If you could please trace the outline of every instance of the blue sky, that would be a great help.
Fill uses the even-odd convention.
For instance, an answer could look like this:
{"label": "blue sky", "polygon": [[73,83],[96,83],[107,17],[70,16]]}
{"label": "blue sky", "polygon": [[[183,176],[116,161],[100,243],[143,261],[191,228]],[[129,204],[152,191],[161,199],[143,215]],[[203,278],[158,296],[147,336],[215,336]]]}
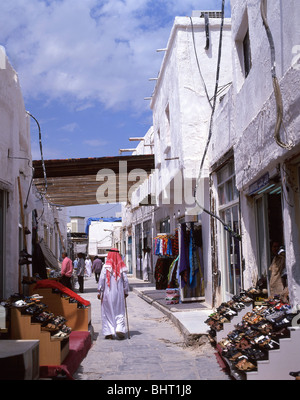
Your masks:
{"label": "blue sky", "polygon": [[[148,101],[143,98],[151,96],[155,84],[148,79],[158,75],[163,56],[157,49],[166,47],[175,16],[191,16],[193,10],[221,10],[222,0],[47,0],[0,0],[0,45],[4,46],[10,62],[19,76],[26,109],[39,121],[41,127],[44,159],[99,157],[119,155],[119,149],[133,147],[127,138],[146,134],[152,123],[152,116]],[[31,125],[32,156],[34,160],[40,158],[37,128],[32,120]],[[105,205],[103,209],[110,209],[109,216],[113,212],[112,205]],[[226,0],[226,16],[229,16],[229,0]],[[96,214],[99,209],[94,207],[89,214]],[[82,208],[76,207],[75,213],[79,214]]]}

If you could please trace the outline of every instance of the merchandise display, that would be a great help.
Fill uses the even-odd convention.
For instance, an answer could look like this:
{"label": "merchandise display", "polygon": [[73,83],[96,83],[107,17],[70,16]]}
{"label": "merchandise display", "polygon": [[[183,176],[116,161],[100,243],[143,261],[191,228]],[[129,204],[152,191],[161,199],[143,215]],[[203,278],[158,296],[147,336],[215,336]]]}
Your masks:
{"label": "merchandise display", "polygon": [[55,315],[50,311],[48,310],[48,306],[42,302],[43,296],[36,294],[30,296],[26,296],[15,294],[6,301],[4,301],[0,304],[7,308],[15,308],[19,309],[22,315],[30,315],[33,323],[40,323],[41,327],[41,331],[47,331],[51,333],[51,339],[64,339],[68,338],[72,330],[71,328],[66,325],[67,319],[60,315]]}
{"label": "merchandise display", "polygon": [[[275,296],[264,300],[256,304],[252,298],[258,293],[253,288],[246,292],[242,292],[240,296],[234,296],[232,300],[226,303],[222,303],[212,315],[205,321],[210,327],[209,337],[216,347],[223,360],[228,364],[231,370],[235,370],[240,372],[257,371],[257,361],[262,360],[268,360],[269,351],[280,348],[280,344],[279,339],[291,337],[289,327],[299,311],[293,310],[289,304],[281,300],[279,296]],[[247,303],[253,304],[250,310],[243,315],[240,321],[234,325],[232,330],[221,340],[216,340],[217,332],[222,331],[224,324],[229,323],[234,316],[238,315],[239,311],[244,308]]]}

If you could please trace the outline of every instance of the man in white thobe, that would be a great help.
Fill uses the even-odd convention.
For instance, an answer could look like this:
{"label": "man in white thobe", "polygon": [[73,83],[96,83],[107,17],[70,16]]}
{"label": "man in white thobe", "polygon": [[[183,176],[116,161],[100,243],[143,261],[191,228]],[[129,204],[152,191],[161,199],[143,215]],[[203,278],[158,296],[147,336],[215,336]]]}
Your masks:
{"label": "man in white thobe", "polygon": [[100,275],[98,287],[98,296],[101,300],[102,328],[103,335],[108,339],[112,339],[115,335],[120,339],[124,339],[126,330],[125,315],[125,296],[128,297],[129,288],[127,274],[127,268],[117,250],[113,249],[108,254],[106,263],[103,267]]}

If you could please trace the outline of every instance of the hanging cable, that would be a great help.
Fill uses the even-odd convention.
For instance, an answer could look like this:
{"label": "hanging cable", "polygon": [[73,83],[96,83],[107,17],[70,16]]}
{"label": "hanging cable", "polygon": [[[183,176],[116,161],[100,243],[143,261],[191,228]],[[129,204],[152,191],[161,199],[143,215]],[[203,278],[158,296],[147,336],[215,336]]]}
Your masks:
{"label": "hanging cable", "polygon": [[40,125],[38,121],[30,112],[26,111],[26,112],[30,117],[34,119],[38,127],[39,133],[39,143],[41,156],[41,160],[42,164],[44,177],[45,187],[45,191],[44,195],[47,191],[47,187],[48,188],[46,172],[45,165],[43,157],[42,141],[41,134],[41,130]]}
{"label": "hanging cable", "polygon": [[207,98],[210,106],[212,109],[212,105],[210,100],[209,97],[206,85],[203,77],[202,74],[198,57],[197,52],[195,41],[194,27],[192,19],[192,17],[189,17],[191,22],[192,34],[193,43],[194,51],[196,59],[198,69],[202,82],[206,95]]}
{"label": "hanging cable", "polygon": [[210,45],[209,28],[209,18],[208,13],[204,13],[205,24],[206,36],[206,43],[205,50],[208,50]]}
{"label": "hanging cable", "polygon": [[283,104],[281,92],[280,87],[276,73],[276,66],[275,47],[273,38],[267,19],[265,12],[266,4],[265,0],[261,0],[260,8],[263,24],[265,28],[269,43],[271,52],[271,69],[272,79],[275,97],[276,103],[277,118],[275,127],[274,138],[277,144],[281,147],[290,150],[292,147],[292,145],[283,143],[280,138],[280,129],[283,122]]}
{"label": "hanging cable", "polygon": [[211,138],[212,135],[213,121],[216,105],[216,101],[219,89],[219,83],[220,67],[222,51],[222,40],[223,34],[224,18],[225,0],[222,0],[221,23],[220,30],[220,34],[218,55],[216,76],[216,80],[214,94],[213,99],[212,110],[210,120],[209,133],[207,141],[200,165],[200,169],[195,188],[194,193],[195,202],[202,210],[204,212],[216,219],[223,225],[224,229],[230,233],[234,237],[239,240],[241,240],[241,236],[236,232],[217,215],[206,209],[198,202],[197,197],[197,191],[202,174],[204,163],[207,153]]}

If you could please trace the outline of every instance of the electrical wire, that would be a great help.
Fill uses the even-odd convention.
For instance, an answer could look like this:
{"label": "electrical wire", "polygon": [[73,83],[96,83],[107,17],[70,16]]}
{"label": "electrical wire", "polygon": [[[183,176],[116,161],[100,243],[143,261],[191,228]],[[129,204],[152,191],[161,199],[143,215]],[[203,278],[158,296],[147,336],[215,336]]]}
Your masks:
{"label": "electrical wire", "polygon": [[[229,234],[236,238],[236,239],[241,240],[241,236],[236,232],[217,215],[213,213],[205,208],[198,202],[197,197],[197,192],[202,174],[204,163],[212,135],[213,121],[216,105],[216,101],[219,90],[219,85],[220,67],[222,51],[223,25],[224,27],[225,0],[222,0],[221,22],[220,29],[220,33],[218,55],[217,66],[215,87],[213,99],[212,109],[209,128],[209,133],[204,152],[201,161],[199,174],[197,180],[195,187],[194,194],[195,202],[202,210],[204,212],[216,219],[222,224],[225,230],[229,232]],[[210,99],[209,102],[211,104]]]}
{"label": "electrical wire", "polygon": [[283,122],[283,104],[281,92],[280,87],[276,73],[276,63],[275,46],[273,38],[267,19],[265,12],[266,6],[266,0],[261,0],[260,9],[263,22],[269,42],[271,54],[271,72],[274,91],[275,98],[276,102],[276,109],[277,115],[274,136],[276,143],[281,147],[290,150],[292,147],[292,145],[283,143],[280,138],[280,129]]}
{"label": "electrical wire", "polygon": [[210,100],[209,97],[206,85],[202,74],[198,57],[196,47],[195,40],[194,27],[192,19],[192,17],[189,17],[191,22],[192,34],[193,43],[194,51],[196,59],[198,69],[202,82],[206,95],[208,101],[211,108],[212,108],[212,105]]}
{"label": "electrical wire", "polygon": [[38,121],[30,112],[26,111],[27,114],[32,118],[33,118],[36,123],[38,127],[39,133],[39,143],[41,156],[41,160],[42,164],[44,177],[45,187],[45,191],[44,195],[47,191],[48,186],[47,179],[45,165],[43,157],[42,140],[41,134],[41,130],[40,125]]}

